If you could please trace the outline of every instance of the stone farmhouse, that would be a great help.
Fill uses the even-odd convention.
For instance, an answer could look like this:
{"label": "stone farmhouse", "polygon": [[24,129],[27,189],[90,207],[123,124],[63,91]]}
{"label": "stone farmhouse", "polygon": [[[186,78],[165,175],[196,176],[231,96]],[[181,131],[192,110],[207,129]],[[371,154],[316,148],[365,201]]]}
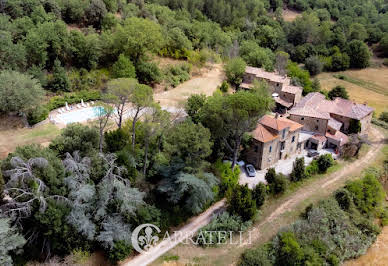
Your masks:
{"label": "stone farmhouse", "polygon": [[313,149],[319,149],[325,147],[332,148],[338,151],[348,140],[347,134],[352,120],[360,121],[361,125],[361,134],[366,132],[370,126],[373,110],[374,109],[364,104],[358,104],[351,101],[340,98],[336,98],[334,101],[327,100],[323,94],[316,92],[307,94],[298,104],[288,111],[289,119],[299,123],[303,125],[303,134],[308,134],[312,135],[306,143],[306,148]]}
{"label": "stone farmhouse", "polygon": [[264,169],[271,166],[279,160],[288,158],[292,155],[300,152],[302,148],[299,141],[300,133],[303,125],[278,115],[274,117],[269,115],[264,115],[259,121],[255,130],[251,132],[252,138],[252,143],[249,148],[244,151],[243,155],[247,163],[254,165],[256,169]]}
{"label": "stone farmhouse", "polygon": [[254,80],[263,81],[267,82],[269,86],[270,92],[275,100],[278,112],[284,113],[300,101],[302,97],[302,93],[303,89],[301,87],[293,86],[291,84],[291,80],[289,77],[280,75],[275,72],[268,72],[260,68],[251,67],[247,66],[245,72],[243,79],[243,82],[240,86],[240,88],[245,89],[250,89]]}
{"label": "stone farmhouse", "polygon": [[323,148],[329,148],[338,153],[345,144],[349,141],[348,135],[351,123],[355,121],[359,121],[361,125],[361,134],[364,134],[370,127],[373,109],[365,104],[358,104],[351,101],[340,98],[332,100],[327,100],[323,94],[315,92],[302,97],[302,88],[290,85],[291,81],[289,77],[280,75],[275,72],[268,72],[260,68],[256,68],[247,66],[240,89],[251,89],[254,80],[265,81],[269,86],[270,92],[276,103],[276,110],[277,114],[274,116],[265,115],[259,121],[255,130],[251,132],[252,138],[252,144],[244,151],[243,156],[247,163],[254,165],[258,169],[265,169],[275,164],[278,160],[285,159],[294,154],[299,153],[306,149],[319,150]]}

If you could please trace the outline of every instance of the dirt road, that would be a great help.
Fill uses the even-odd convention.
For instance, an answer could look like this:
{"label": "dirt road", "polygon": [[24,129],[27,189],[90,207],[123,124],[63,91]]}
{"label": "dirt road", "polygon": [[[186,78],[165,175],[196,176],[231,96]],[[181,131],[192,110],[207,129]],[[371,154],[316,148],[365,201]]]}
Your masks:
{"label": "dirt road", "polygon": [[[275,233],[281,228],[285,226],[290,222],[283,218],[283,216],[301,204],[317,194],[322,195],[328,195],[369,165],[376,157],[384,144],[384,135],[373,127],[371,130],[374,137],[372,145],[366,155],[354,162],[347,165],[339,171],[335,172],[300,189],[283,199],[281,204],[274,210],[270,208],[270,214],[262,221],[253,227],[251,233],[245,237],[242,243],[247,243],[248,237],[251,237],[251,242],[254,246],[259,239],[267,239],[271,236],[266,231],[270,228],[271,233]],[[210,265],[219,264],[220,257],[223,257],[223,261],[229,264],[234,263],[238,257],[246,247],[247,244],[242,244],[239,246],[224,246],[221,248],[214,248],[204,249],[190,245],[184,245],[172,251],[179,256],[183,263],[191,262],[189,260],[195,257],[196,259],[199,254],[207,259],[203,264]],[[146,254],[140,255],[131,260],[121,264],[126,266],[135,265],[146,265],[152,262],[166,252],[175,247],[177,243],[162,242]],[[208,222],[215,210],[220,210],[225,206],[223,201],[215,204],[210,209],[193,220],[182,229],[190,231],[197,230]],[[182,237],[181,241],[185,240]]]}
{"label": "dirt road", "polygon": [[171,235],[170,239],[164,240],[154,247],[150,249],[147,253],[141,254],[130,260],[120,263],[120,265],[125,266],[133,266],[148,265],[162,255],[186,239],[185,235],[186,236],[196,232],[202,227],[209,223],[213,215],[218,212],[222,211],[225,205],[225,200],[221,200],[213,205],[203,213],[190,222],[179,230],[182,234],[175,234]]}

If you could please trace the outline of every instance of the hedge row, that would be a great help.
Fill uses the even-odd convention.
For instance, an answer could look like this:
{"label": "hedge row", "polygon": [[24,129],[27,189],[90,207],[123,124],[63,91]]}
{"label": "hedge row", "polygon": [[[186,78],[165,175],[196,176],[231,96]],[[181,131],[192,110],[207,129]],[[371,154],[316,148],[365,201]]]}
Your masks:
{"label": "hedge row", "polygon": [[84,102],[101,99],[101,92],[94,90],[86,91],[88,90],[84,90],[76,92],[66,93],[62,96],[55,96],[51,98],[48,103],[42,106],[37,107],[27,115],[28,124],[32,125],[36,124],[46,119],[47,119],[49,112],[58,108],[66,106],[66,102],[69,104],[73,104],[80,103],[82,98]]}

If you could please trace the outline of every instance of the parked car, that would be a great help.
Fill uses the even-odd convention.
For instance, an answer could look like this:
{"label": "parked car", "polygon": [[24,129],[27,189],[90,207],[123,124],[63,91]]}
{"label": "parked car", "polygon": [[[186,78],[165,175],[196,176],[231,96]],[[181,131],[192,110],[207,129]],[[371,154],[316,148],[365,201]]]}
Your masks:
{"label": "parked car", "polygon": [[255,177],[256,175],[256,171],[253,165],[249,164],[248,163],[245,167],[248,175],[250,177]]}
{"label": "parked car", "polygon": [[315,151],[308,151],[308,155],[307,153],[308,157],[314,158],[319,156],[319,153]]}

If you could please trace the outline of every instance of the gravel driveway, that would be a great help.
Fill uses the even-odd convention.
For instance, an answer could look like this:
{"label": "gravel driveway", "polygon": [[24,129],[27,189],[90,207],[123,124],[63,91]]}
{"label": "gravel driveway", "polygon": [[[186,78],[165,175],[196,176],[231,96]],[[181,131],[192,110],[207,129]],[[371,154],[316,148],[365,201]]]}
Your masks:
{"label": "gravel driveway", "polygon": [[[285,175],[289,175],[292,171],[295,159],[303,156],[307,167],[312,161],[314,159],[307,156],[308,151],[304,150],[302,153],[296,154],[289,158],[284,160],[280,160],[271,167],[274,167],[277,173],[281,173]],[[256,177],[249,177],[246,172],[245,167],[241,167],[241,171],[239,183],[243,185],[247,183],[250,188],[254,187],[260,182],[266,183],[265,179],[265,175],[268,169],[260,170],[256,170]],[[323,149],[319,151],[320,155],[324,154],[331,153],[333,157],[336,157],[332,149]]]}

